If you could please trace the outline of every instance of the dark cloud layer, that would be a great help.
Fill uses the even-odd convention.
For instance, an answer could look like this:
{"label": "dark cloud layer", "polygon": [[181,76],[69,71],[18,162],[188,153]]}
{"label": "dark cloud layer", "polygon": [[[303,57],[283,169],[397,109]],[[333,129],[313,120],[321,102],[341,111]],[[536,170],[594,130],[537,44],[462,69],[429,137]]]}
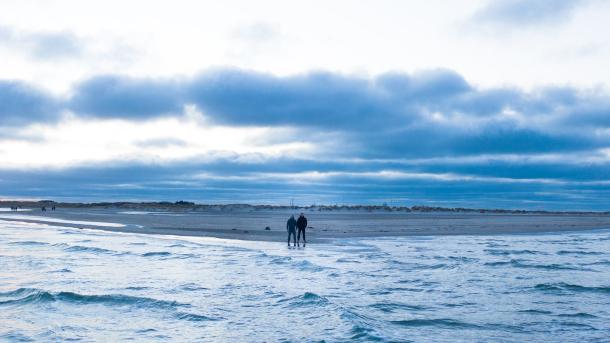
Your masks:
{"label": "dark cloud layer", "polygon": [[[275,161],[267,166],[247,165],[224,161],[210,164],[178,163],[170,166],[130,165],[120,165],[104,167],[83,167],[60,171],[14,171],[0,170],[0,187],[3,191],[3,196],[22,196],[44,198],[52,197],[59,200],[84,201],[163,200],[171,201],[188,200],[209,203],[232,203],[239,202],[288,204],[292,198],[299,204],[306,205],[317,203],[343,203],[352,204],[363,203],[403,205],[423,204],[438,206],[493,208],[517,208],[571,210],[607,210],[607,200],[610,196],[610,185],[598,184],[519,182],[499,182],[492,180],[442,180],[425,178],[401,179],[365,177],[357,173],[337,176],[311,183],[299,182],[299,177],[288,179],[265,176],[259,177],[261,170],[284,165],[283,170],[276,173],[305,170],[315,164],[310,161]],[[345,164],[327,165],[322,164],[322,169],[352,169]],[[192,178],[199,173],[205,173],[210,176]],[[228,174],[222,171],[229,171],[233,178],[222,178]],[[364,169],[376,169],[371,165]]]}
{"label": "dark cloud layer", "polygon": [[[242,163],[235,161],[199,164],[174,163],[170,166],[127,165],[118,167],[74,169],[45,173],[30,171],[17,178],[15,172],[3,169],[1,195],[44,195],[39,192],[78,198],[78,194],[60,189],[69,181],[91,196],[105,199],[174,197],[205,201],[245,200],[255,201],[262,191],[274,202],[292,193],[304,201],[335,201],[346,198],[353,202],[381,201],[385,199],[402,199],[402,204],[427,203],[458,205],[576,209],[602,209],[608,194],[608,159],[601,150],[610,148],[610,96],[602,91],[559,87],[526,91],[508,87],[481,89],[470,84],[461,75],[449,70],[434,70],[409,74],[395,72],[369,77],[317,72],[285,77],[238,69],[218,69],[204,72],[192,78],[160,79],[137,78],[114,75],[97,76],[76,84],[69,99],[54,98],[24,83],[7,81],[0,82],[0,127],[16,127],[33,122],[58,120],[58,113],[68,110],[81,117],[147,120],[165,116],[180,116],[186,105],[196,105],[211,122],[232,126],[285,126],[298,128],[298,139],[332,133],[332,145],[320,153],[319,160],[304,160],[294,157],[257,163]],[[139,142],[140,147],[188,145],[177,133],[174,140]],[[381,171],[423,175],[374,180],[369,176]],[[297,183],[300,172],[328,172],[330,176]],[[209,175],[202,178],[192,178],[198,174]]]}
{"label": "dark cloud layer", "polygon": [[75,88],[75,93],[67,105],[73,111],[82,115],[109,118],[145,119],[163,115],[174,115],[181,111],[181,95],[172,82],[168,82],[149,79],[134,79],[126,77],[110,76],[99,76],[81,83]]}
{"label": "dark cloud layer", "polygon": [[[608,95],[568,88],[550,88],[528,93],[513,88],[477,89],[451,70],[435,70],[412,74],[390,73],[373,78],[368,78],[321,72],[286,77],[235,69],[223,69],[205,72],[192,79],[174,80],[137,79],[115,76],[96,77],[77,85],[74,96],[66,106],[80,115],[103,117],[116,117],[140,120],[179,113],[186,104],[195,104],[213,121],[223,124],[243,126],[292,126],[324,131],[338,131],[354,138],[359,153],[380,156],[446,154],[508,153],[512,152],[527,153],[596,149],[608,145],[608,136],[592,135],[592,130],[607,127],[610,123],[610,101]],[[426,142],[417,149],[412,149],[413,142]],[[508,116],[509,111],[519,116]]]}
{"label": "dark cloud layer", "polygon": [[440,70],[420,73],[411,76],[404,74],[386,74],[374,79],[361,78],[323,72],[318,72],[297,76],[281,78],[266,74],[237,70],[221,70],[202,74],[191,83],[187,98],[197,104],[215,119],[221,122],[244,125],[294,125],[357,128],[369,128],[373,126],[385,126],[407,123],[421,115],[416,107],[436,101],[444,97],[451,97],[471,89],[462,77],[450,71]]}
{"label": "dark cloud layer", "polygon": [[[480,97],[460,75],[448,70],[434,70],[414,74],[390,73],[372,79],[324,72],[317,72],[287,77],[236,69],[220,69],[203,73],[192,79],[173,80],[167,79],[139,79],[117,76],[100,76],[89,79],[76,85],[73,97],[65,106],[77,113],[100,117],[119,117],[131,119],[143,119],[176,114],[185,104],[196,104],[215,121],[226,124],[243,125],[286,125],[362,127],[377,123],[383,126],[394,123],[401,123],[418,117],[423,109],[437,102],[450,106],[448,98],[454,98],[466,109],[485,111],[494,96],[488,92],[482,92]],[[498,98],[505,94],[494,95]],[[455,98],[463,94],[463,98]]]}
{"label": "dark cloud layer", "polygon": [[[321,72],[284,77],[238,69],[221,69],[206,72],[190,79],[153,79],[108,75],[93,77],[75,85],[72,96],[69,100],[54,99],[33,87],[20,82],[0,81],[0,96],[13,101],[0,108],[5,113],[19,111],[29,113],[60,109],[73,111],[77,115],[104,118],[117,118],[144,120],[162,116],[180,115],[185,105],[195,104],[212,120],[219,123],[242,126],[255,125],[280,125],[357,130],[370,130],[371,126],[399,130],[447,126],[462,127],[469,126],[468,130],[475,135],[481,131],[498,131],[505,135],[514,132],[522,132],[529,137],[554,135],[566,128],[590,126],[609,127],[610,98],[607,94],[564,87],[541,89],[529,93],[513,88],[479,89],[471,85],[461,76],[450,70],[434,70],[412,74],[390,73],[371,78]],[[55,115],[32,116],[31,122],[56,116]],[[521,118],[505,116],[506,112],[517,112]]]}
{"label": "dark cloud layer", "polygon": [[14,126],[32,122],[54,120],[58,119],[58,101],[42,91],[22,82],[16,81],[4,81],[0,80],[0,128],[4,126]]}

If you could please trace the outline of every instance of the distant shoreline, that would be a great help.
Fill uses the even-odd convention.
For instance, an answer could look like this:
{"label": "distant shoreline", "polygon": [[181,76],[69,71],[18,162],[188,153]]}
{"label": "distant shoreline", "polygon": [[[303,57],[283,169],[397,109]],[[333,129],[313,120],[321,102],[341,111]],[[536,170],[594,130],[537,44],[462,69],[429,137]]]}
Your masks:
{"label": "distant shoreline", "polygon": [[169,201],[147,202],[58,202],[50,200],[28,201],[6,200],[0,200],[0,207],[16,207],[38,209],[44,207],[80,208],[91,209],[115,209],[161,211],[212,211],[229,212],[242,210],[249,211],[280,210],[295,210],[327,212],[337,211],[379,212],[428,213],[433,212],[444,213],[464,213],[519,214],[585,215],[610,215],[610,211],[559,211],[539,210],[472,208],[454,208],[417,205],[413,206],[369,205],[319,205],[299,206],[256,204],[237,203],[231,204],[203,204],[185,201],[167,202]]}

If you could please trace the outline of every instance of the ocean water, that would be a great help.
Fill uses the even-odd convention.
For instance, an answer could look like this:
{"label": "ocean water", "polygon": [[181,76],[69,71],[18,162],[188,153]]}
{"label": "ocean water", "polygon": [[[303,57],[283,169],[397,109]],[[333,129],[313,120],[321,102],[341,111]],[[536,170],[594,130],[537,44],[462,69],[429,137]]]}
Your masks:
{"label": "ocean water", "polygon": [[301,341],[350,342],[354,341],[407,342],[606,342],[610,341],[610,231],[530,235],[415,237],[350,240],[290,249],[279,243],[248,242],[213,239],[135,235],[4,221],[0,221],[0,341],[144,341],[297,342]]}

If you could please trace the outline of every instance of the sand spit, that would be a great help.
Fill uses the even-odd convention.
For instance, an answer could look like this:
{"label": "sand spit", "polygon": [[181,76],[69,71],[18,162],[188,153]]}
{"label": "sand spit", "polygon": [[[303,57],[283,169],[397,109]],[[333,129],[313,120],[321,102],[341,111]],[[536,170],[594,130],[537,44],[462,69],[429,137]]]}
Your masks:
{"label": "sand spit", "polygon": [[[163,207],[158,205],[147,207],[145,203],[122,203],[118,205],[56,204],[58,210],[41,212],[39,208],[21,203],[23,208],[32,207],[31,216],[8,212],[0,212],[0,220],[12,220],[26,222],[47,223],[51,225],[90,228],[125,232],[194,236],[204,236],[234,239],[270,241],[284,241],[286,237],[285,223],[290,214],[306,213],[310,224],[306,234],[309,242],[323,241],[331,239],[351,238],[440,235],[477,235],[571,231],[610,229],[610,214],[595,212],[540,212],[489,210],[446,209],[433,211],[428,208],[403,208],[409,210],[395,210],[389,207],[381,207],[373,209],[311,207],[297,208],[275,206],[174,204]],[[104,225],[104,223],[117,223],[112,225]],[[121,227],[115,224],[126,225]]]}

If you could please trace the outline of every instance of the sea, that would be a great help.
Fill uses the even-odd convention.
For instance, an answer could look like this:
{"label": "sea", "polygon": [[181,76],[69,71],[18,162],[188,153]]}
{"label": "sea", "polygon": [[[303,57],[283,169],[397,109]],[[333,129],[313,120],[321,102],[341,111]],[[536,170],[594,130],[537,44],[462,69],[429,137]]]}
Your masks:
{"label": "sea", "polygon": [[515,235],[413,237],[338,240],[291,249],[282,243],[130,234],[0,220],[0,341],[5,342],[169,342],[540,342],[610,342],[610,230],[580,232]]}

